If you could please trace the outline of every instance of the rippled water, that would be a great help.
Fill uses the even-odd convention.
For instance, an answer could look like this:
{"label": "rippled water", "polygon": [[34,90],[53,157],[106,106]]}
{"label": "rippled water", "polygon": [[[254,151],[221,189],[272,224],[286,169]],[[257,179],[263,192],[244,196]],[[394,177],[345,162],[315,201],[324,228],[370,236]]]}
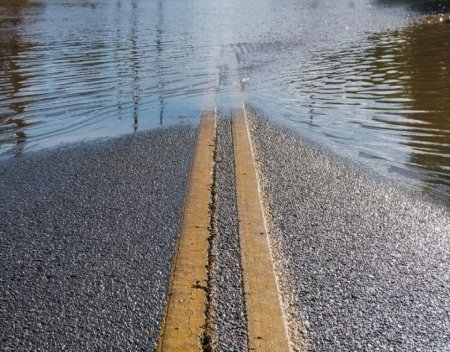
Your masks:
{"label": "rippled water", "polygon": [[274,100],[273,86],[283,87],[271,109],[272,116],[279,112],[279,117],[289,122],[291,127],[302,130],[313,138],[321,140],[333,148],[362,159],[369,159],[370,164],[380,170],[421,181],[423,186],[430,187],[446,194],[450,193],[450,22],[450,17],[438,16],[398,30],[374,34],[343,47],[329,51],[320,51],[303,60],[296,61],[274,75],[266,75],[254,84],[253,98],[256,104],[267,108],[266,101]]}
{"label": "rippled water", "polygon": [[[188,0],[0,0],[0,156],[17,156],[26,151],[80,140],[114,136],[140,130],[181,123],[196,123],[201,112],[218,90],[223,97],[241,81],[247,101],[260,108],[269,116],[340,152],[362,160],[379,171],[450,194],[450,47],[450,25],[444,15],[426,21],[425,16],[450,11],[448,1],[352,0],[335,2],[330,0],[250,0],[246,1]],[[224,110],[230,105],[226,98],[218,103]]]}

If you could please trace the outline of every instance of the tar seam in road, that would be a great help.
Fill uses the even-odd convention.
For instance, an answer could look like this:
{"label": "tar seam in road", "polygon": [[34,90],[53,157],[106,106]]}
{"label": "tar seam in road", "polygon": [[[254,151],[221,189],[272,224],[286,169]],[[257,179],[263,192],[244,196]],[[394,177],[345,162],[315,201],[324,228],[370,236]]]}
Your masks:
{"label": "tar seam in road", "polygon": [[[209,209],[210,219],[209,226],[208,249],[208,255],[207,272],[208,276],[206,288],[205,320],[205,324],[203,329],[203,333],[201,339],[202,347],[204,352],[210,352],[215,350],[216,336],[215,309],[212,294],[212,284],[213,274],[215,271],[215,259],[213,253],[213,248],[217,237],[216,218],[216,208],[217,198],[216,189],[217,167],[217,145],[218,141],[217,130],[217,125],[216,130],[212,158],[213,162],[211,191]],[[216,115],[216,124],[218,123]]]}
{"label": "tar seam in road", "polygon": [[212,253],[215,265],[212,272],[210,285],[212,290],[211,294],[214,306],[215,334],[214,348],[219,352],[240,351],[248,351],[247,329],[243,296],[243,289],[242,268],[240,254],[236,193],[233,144],[231,129],[231,121],[230,116],[219,118],[217,131],[216,188],[216,209],[215,216],[216,236],[213,242]]}

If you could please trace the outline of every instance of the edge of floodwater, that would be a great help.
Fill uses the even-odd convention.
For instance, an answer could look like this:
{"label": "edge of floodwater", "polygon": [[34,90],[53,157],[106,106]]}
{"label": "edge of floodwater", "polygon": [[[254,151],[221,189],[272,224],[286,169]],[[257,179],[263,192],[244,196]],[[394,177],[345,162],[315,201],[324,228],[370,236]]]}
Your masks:
{"label": "edge of floodwater", "polygon": [[28,150],[18,155],[14,155],[9,152],[0,153],[0,166],[1,166],[10,162],[20,162],[20,160],[38,157],[50,156],[57,153],[74,152],[81,151],[85,149],[108,147],[116,146],[121,143],[125,143],[135,138],[143,138],[156,133],[173,131],[181,129],[187,129],[193,131],[198,130],[198,123],[185,123],[181,124],[165,126],[160,126],[155,128],[133,132],[123,134],[109,137],[100,137],[92,139],[85,139],[77,141],[58,144],[40,148]]}
{"label": "edge of floodwater", "polygon": [[255,123],[251,120],[258,119],[262,119],[287,134],[295,137],[299,139],[308,146],[311,150],[323,155],[330,160],[338,163],[347,168],[352,169],[371,180],[377,183],[383,183],[385,188],[392,188],[413,200],[419,198],[423,201],[428,202],[450,214],[450,196],[442,193],[432,188],[424,186],[417,186],[407,182],[407,178],[403,183],[401,179],[390,177],[375,170],[361,160],[352,159],[348,156],[334,152],[329,146],[315,140],[298,130],[291,129],[280,122],[267,116],[262,109],[256,107],[246,102],[245,108],[249,113],[249,121],[251,126]]}
{"label": "edge of floodwater", "polygon": [[[269,238],[277,277],[280,282],[279,286],[285,318],[294,351],[299,352],[310,351],[311,343],[308,331],[309,324],[306,318],[302,300],[297,294],[296,289],[292,285],[293,281],[289,270],[289,264],[283,257],[285,244],[279,235],[280,227],[273,219],[267,176],[263,173],[261,154],[253,136],[252,143],[254,148],[256,165],[260,182],[263,207],[267,221]],[[443,215],[450,217],[450,207],[418,189],[411,188],[395,179],[390,179],[375,172],[366,165],[360,162],[335,153],[327,147],[302,135],[297,131],[288,128],[270,119],[260,110],[251,106],[251,104],[245,104],[245,108],[248,112],[250,132],[254,137],[257,120],[263,121],[281,132],[298,139],[319,157],[323,157],[333,163],[338,163],[342,168],[347,168],[367,181],[380,185],[394,194],[398,194],[411,201],[411,206],[419,202],[441,211]]]}

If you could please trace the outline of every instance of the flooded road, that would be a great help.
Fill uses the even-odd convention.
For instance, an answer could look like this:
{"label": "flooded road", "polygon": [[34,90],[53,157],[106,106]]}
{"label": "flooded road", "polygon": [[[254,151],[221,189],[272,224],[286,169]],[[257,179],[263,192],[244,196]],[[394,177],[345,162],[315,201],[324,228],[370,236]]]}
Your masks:
{"label": "flooded road", "polygon": [[450,24],[442,23],[438,17],[399,29],[375,34],[332,52],[319,51],[301,62],[294,62],[282,72],[272,76],[266,75],[255,84],[255,92],[250,93],[263,111],[273,95],[273,87],[283,87],[284,91],[277,95],[279,99],[271,108],[271,115],[281,112],[277,117],[292,128],[302,130],[313,140],[317,140],[344,154],[368,163],[382,173],[401,178],[406,177],[419,182],[421,186],[446,194],[450,193]]}
{"label": "flooded road", "polygon": [[448,14],[427,20],[427,16],[450,12],[449,5],[444,1],[397,1],[351,0],[342,2],[297,0],[230,1],[136,0],[0,0],[0,153],[2,157],[19,156],[24,152],[71,142],[113,136],[175,124],[197,123],[206,98],[218,89],[224,94],[237,83],[230,72],[237,71],[248,103],[263,111],[266,115],[337,152],[364,163],[378,172],[405,180],[407,184],[435,191],[444,196],[450,195],[450,26]]}

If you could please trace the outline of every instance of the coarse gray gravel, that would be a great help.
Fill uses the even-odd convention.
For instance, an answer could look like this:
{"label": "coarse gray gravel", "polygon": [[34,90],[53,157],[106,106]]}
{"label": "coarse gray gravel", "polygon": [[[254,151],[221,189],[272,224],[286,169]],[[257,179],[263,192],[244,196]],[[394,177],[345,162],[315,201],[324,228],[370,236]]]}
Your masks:
{"label": "coarse gray gravel", "polygon": [[310,351],[450,351],[450,210],[419,192],[408,190],[380,177],[372,175],[362,167],[341,159],[302,138],[298,135],[268,121],[253,109],[252,133],[273,223],[272,248],[289,315],[297,318],[298,329],[302,331],[299,319],[304,318]]}
{"label": "coarse gray gravel", "polygon": [[212,304],[214,308],[215,332],[215,344],[218,351],[247,351],[247,329],[244,310],[242,272],[240,258],[236,196],[234,164],[234,155],[231,131],[231,122],[229,118],[218,119],[217,132],[217,139],[215,185],[215,235],[213,242],[212,254],[214,259],[214,269],[211,276],[212,296]]}
{"label": "coarse gray gravel", "polygon": [[2,351],[63,351],[153,350],[156,346],[167,293],[167,289],[189,169],[196,138],[196,129],[187,125],[163,130],[157,130],[112,140],[28,154],[18,159],[0,162],[0,315],[0,338]]}

